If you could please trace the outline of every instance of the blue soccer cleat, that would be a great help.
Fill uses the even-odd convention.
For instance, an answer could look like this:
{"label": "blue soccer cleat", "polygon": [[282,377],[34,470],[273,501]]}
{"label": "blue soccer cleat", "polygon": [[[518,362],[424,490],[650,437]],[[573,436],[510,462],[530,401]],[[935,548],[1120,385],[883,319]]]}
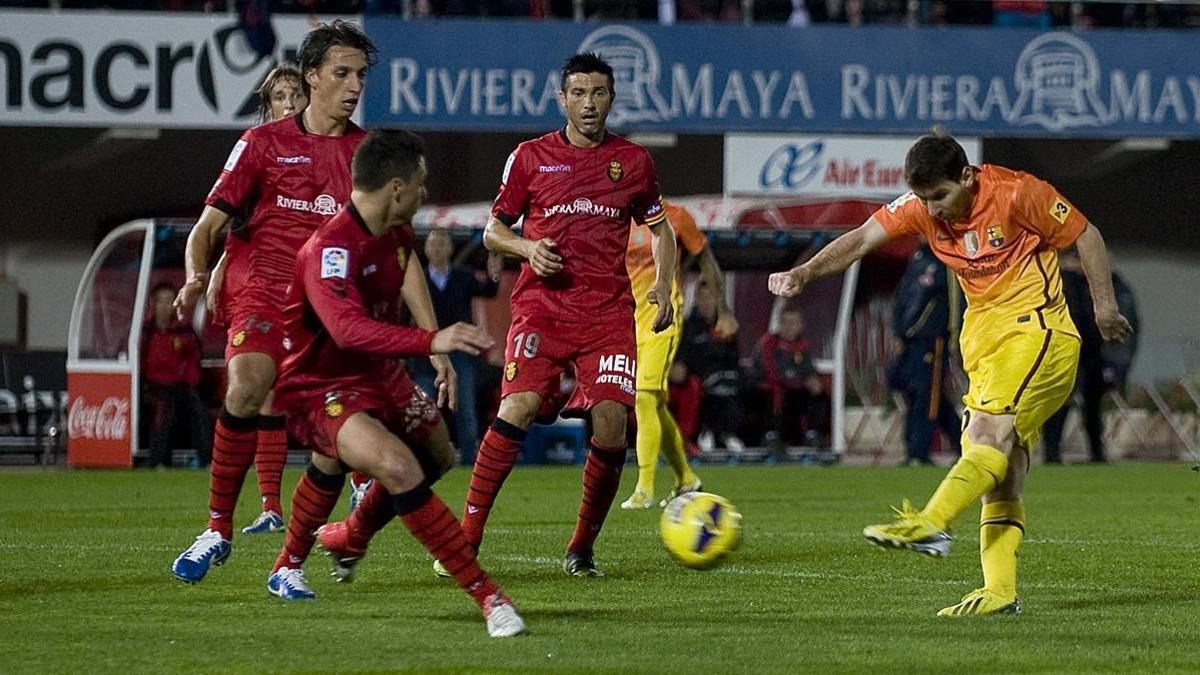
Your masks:
{"label": "blue soccer cleat", "polygon": [[243,534],[263,534],[280,532],[285,529],[285,524],[280,514],[273,511],[264,511],[248,526],[242,529]]}
{"label": "blue soccer cleat", "polygon": [[225,539],[215,530],[207,529],[175,560],[172,566],[172,572],[177,579],[189,583],[197,583],[205,577],[211,567],[222,565],[231,553],[231,542]]}
{"label": "blue soccer cleat", "polygon": [[315,594],[308,585],[305,579],[303,570],[284,567],[273,573],[268,579],[267,588],[269,593],[284,600],[307,600],[316,598]]}

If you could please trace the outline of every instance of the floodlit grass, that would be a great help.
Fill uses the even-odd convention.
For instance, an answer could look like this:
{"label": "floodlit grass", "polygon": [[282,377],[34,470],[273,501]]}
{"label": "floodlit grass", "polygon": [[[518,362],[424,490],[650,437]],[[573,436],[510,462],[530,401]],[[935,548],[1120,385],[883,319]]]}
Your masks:
{"label": "floodlit grass", "polygon": [[[0,672],[462,671],[715,672],[862,672],[1197,671],[1199,624],[1200,476],[1179,464],[1128,464],[1113,466],[1036,467],[1027,480],[1028,537],[1020,553],[1023,615],[954,620],[934,618],[934,613],[979,585],[977,507],[959,519],[952,557],[941,561],[868,546],[858,534],[864,525],[885,520],[904,495],[923,503],[945,470],[790,467],[702,467],[705,486],[729,498],[745,514],[745,545],[733,563],[708,572],[687,571],[671,562],[656,538],[659,511],[612,511],[596,551],[605,579],[568,579],[558,567],[578,506],[580,468],[517,468],[501,496],[484,545],[482,562],[515,601],[529,624],[530,634],[506,640],[490,640],[475,605],[451,583],[434,578],[425,553],[397,522],[380,534],[353,585],[333,584],[324,558],[316,553],[305,568],[319,599],[290,605],[267,595],[264,582],[283,535],[237,536],[231,559],[197,587],[178,583],[168,573],[171,561],[205,525],[207,476],[202,472],[2,472],[0,483]],[[437,487],[453,509],[460,509],[469,471],[458,468]],[[235,521],[241,527],[257,514],[257,494],[251,474]],[[633,486],[635,468],[625,474],[618,503]],[[300,471],[289,467],[284,486],[289,493]]]}

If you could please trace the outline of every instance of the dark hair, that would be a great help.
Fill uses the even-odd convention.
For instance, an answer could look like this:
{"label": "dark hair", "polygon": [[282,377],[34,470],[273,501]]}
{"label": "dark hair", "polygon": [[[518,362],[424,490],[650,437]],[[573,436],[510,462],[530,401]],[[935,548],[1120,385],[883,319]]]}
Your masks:
{"label": "dark hair", "polygon": [[[379,51],[369,37],[355,24],[338,19],[329,24],[322,24],[305,35],[297,59],[301,73],[306,73],[311,69],[318,69],[322,64],[329,49],[335,46],[342,46],[357,49],[364,53],[369,68],[376,63],[375,56]],[[301,82],[305,95],[310,96],[309,85],[302,76]]]}
{"label": "dark hair", "polygon": [[379,190],[393,177],[408,181],[417,169],[425,152],[424,144],[420,137],[405,129],[372,129],[354,153],[351,170],[354,188],[369,191]]}
{"label": "dark hair", "polygon": [[599,73],[606,76],[611,89],[614,83],[614,76],[613,69],[601,55],[595,52],[586,52],[574,55],[567,59],[562,68],[561,72],[560,91],[566,91],[566,79],[572,74],[581,73]]}
{"label": "dark hair", "polygon": [[259,117],[261,122],[272,121],[271,100],[273,90],[282,80],[293,80],[303,89],[303,78],[297,65],[291,62],[279,62],[267,75],[257,90],[259,98]]}
{"label": "dark hair", "polygon": [[907,152],[905,163],[905,180],[911,189],[931,188],[943,180],[957,181],[962,177],[963,171],[969,164],[965,151],[953,138],[937,130],[932,134],[920,137]]}

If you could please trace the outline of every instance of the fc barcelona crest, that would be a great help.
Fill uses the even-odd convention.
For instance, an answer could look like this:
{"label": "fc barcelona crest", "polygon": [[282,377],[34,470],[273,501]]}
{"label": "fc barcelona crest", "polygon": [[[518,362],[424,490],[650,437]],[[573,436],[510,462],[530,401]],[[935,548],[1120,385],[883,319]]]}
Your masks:
{"label": "fc barcelona crest", "polygon": [[618,161],[614,160],[610,162],[608,169],[608,176],[612,182],[619,182],[623,176],[623,165]]}
{"label": "fc barcelona crest", "polygon": [[1005,236],[1001,225],[997,224],[992,226],[987,229],[987,243],[993,248],[1000,248],[1004,246],[1005,242]]}
{"label": "fc barcelona crest", "polygon": [[406,269],[408,250],[403,247],[398,247],[396,251],[396,258],[399,268],[402,270]]}

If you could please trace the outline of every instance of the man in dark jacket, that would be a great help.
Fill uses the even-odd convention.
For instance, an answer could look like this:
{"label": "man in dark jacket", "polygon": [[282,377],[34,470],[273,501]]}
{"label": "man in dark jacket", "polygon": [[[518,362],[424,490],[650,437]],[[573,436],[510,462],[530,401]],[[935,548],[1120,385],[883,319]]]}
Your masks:
{"label": "man in dark jacket", "polygon": [[903,396],[907,409],[905,424],[906,464],[932,464],[930,452],[935,430],[940,427],[956,452],[961,452],[961,421],[945,387],[948,373],[952,318],[957,322],[961,317],[961,306],[952,300],[953,289],[945,265],[934,256],[926,243],[912,255],[896,294],[893,310],[893,328],[898,354],[888,371],[888,385]]}

